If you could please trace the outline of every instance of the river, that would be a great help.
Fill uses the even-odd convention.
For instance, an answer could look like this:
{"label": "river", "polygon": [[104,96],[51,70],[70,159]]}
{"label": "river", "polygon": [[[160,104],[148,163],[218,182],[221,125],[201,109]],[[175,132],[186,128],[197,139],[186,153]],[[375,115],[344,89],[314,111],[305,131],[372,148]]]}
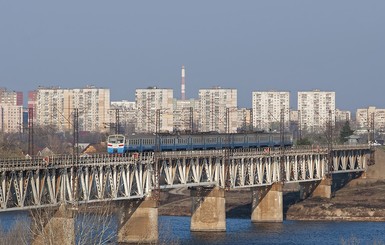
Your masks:
{"label": "river", "polygon": [[384,244],[385,240],[385,223],[377,222],[337,222],[289,221],[286,220],[282,223],[251,223],[249,219],[226,219],[227,232],[221,232],[212,233],[204,232],[189,232],[190,221],[190,217],[162,216],[159,223],[160,227],[160,241],[173,241],[180,244],[277,244],[376,244]]}
{"label": "river", "polygon": [[[238,219],[230,218],[226,220],[227,232],[190,232],[190,217],[174,216],[159,216],[159,238],[160,244],[226,244],[230,245],[237,244],[385,244],[385,223],[381,222],[333,222],[329,221],[325,222],[303,221],[290,221],[286,220],[282,223],[251,223],[249,219]],[[18,221],[27,219],[27,212],[0,213],[0,223],[3,229],[7,230]],[[116,229],[111,229],[111,232],[116,232]],[[112,245],[115,242],[111,241]]]}

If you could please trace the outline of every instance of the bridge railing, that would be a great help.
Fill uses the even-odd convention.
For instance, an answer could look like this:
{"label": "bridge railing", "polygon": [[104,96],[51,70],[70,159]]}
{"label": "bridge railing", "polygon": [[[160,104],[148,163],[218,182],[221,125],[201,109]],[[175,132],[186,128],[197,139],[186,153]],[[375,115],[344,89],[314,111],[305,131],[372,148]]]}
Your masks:
{"label": "bridge railing", "polygon": [[74,166],[105,165],[111,165],[123,163],[134,163],[141,162],[145,163],[152,162],[154,154],[150,152],[146,153],[138,154],[135,155],[129,154],[119,156],[106,154],[97,154],[85,156],[63,155],[58,155],[42,157],[35,157],[26,159],[24,158],[18,158],[0,159],[0,170],[4,171],[21,170],[44,169],[70,167]]}
{"label": "bridge railing", "polygon": [[[28,159],[21,158],[17,159],[0,159],[0,170],[17,170],[40,169],[61,167],[99,165],[107,164],[105,165],[118,164],[124,162],[129,163],[140,162],[147,163],[154,160],[154,152],[146,152],[148,153],[116,155],[102,154],[87,155],[85,156],[63,155],[58,155],[46,157],[35,157]],[[164,158],[171,157],[198,157],[218,155],[225,155],[229,150],[231,154],[240,154],[238,153],[254,155],[278,155],[283,154],[287,155],[294,154],[302,154],[311,152],[324,154],[328,152],[328,148],[326,146],[316,145],[310,146],[295,146],[288,148],[263,148],[241,149],[234,149],[228,150],[224,149],[216,150],[175,151],[167,152],[162,152],[158,157]],[[363,144],[359,145],[333,145],[332,149],[333,151],[342,150],[369,150],[371,147],[367,144]]]}

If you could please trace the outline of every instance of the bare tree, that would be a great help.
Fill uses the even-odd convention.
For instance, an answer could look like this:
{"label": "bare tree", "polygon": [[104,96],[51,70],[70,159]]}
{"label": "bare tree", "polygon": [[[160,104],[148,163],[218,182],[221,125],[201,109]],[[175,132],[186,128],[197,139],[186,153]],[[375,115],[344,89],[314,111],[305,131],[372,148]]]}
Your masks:
{"label": "bare tree", "polygon": [[83,244],[104,244],[109,243],[116,240],[116,236],[117,223],[114,218],[113,211],[113,205],[109,202],[104,202],[97,205],[85,205],[80,208],[77,214],[77,223],[75,224],[76,238],[76,244],[82,245]]}
{"label": "bare tree", "polygon": [[[61,206],[59,210],[55,209],[41,209],[30,211],[31,221],[30,227],[27,229],[33,244],[56,244],[66,242],[70,244],[74,243],[78,245],[87,244],[105,244],[116,240],[116,228],[117,224],[114,219],[112,206],[108,201],[97,205],[68,206],[68,207]],[[58,219],[54,221],[52,218]]]}
{"label": "bare tree", "polygon": [[15,140],[14,135],[15,134],[0,134],[0,157],[3,158],[10,158],[23,157],[23,151],[21,147],[19,145],[17,140]]}

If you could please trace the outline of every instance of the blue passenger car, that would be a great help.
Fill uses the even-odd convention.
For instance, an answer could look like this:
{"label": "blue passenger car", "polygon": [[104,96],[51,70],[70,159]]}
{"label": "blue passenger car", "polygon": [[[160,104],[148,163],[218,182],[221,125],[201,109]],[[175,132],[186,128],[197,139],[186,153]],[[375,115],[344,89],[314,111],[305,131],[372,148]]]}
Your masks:
{"label": "blue passenger car", "polygon": [[[228,148],[232,149],[241,148],[257,148],[287,146],[292,146],[292,138],[290,134],[285,134],[285,142],[281,143],[281,135],[278,133],[253,132],[251,133],[233,133],[229,134],[213,133],[183,134],[145,134],[131,135],[126,137],[123,135],[111,135],[108,139],[108,153],[138,152],[155,151],[172,151],[195,150],[200,150],[221,149]],[[122,147],[122,139],[125,145]],[[119,140],[120,143],[115,143]]]}

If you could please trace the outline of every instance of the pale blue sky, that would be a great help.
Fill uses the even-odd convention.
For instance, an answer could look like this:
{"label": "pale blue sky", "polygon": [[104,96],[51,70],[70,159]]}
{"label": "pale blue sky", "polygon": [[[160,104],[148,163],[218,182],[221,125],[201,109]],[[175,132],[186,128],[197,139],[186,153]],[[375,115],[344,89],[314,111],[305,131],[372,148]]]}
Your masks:
{"label": "pale blue sky", "polygon": [[25,92],[36,89],[39,85],[69,88],[82,87],[88,84],[111,89],[111,100],[134,99],[135,89],[150,86],[173,88],[175,97],[180,97],[180,70],[183,63],[186,67],[186,97],[198,97],[198,89],[216,86],[238,89],[238,106],[251,107],[251,91],[277,90],[290,91],[292,104],[295,109],[297,92],[315,89],[335,91],[337,108],[354,110],[359,107],[376,106],[385,109],[385,1],[339,0],[308,1],[273,0],[265,1],[252,0],[230,1],[225,0],[167,1],[132,1],[128,0],[100,1],[56,1],[48,0],[20,1],[0,0],[0,87]]}

